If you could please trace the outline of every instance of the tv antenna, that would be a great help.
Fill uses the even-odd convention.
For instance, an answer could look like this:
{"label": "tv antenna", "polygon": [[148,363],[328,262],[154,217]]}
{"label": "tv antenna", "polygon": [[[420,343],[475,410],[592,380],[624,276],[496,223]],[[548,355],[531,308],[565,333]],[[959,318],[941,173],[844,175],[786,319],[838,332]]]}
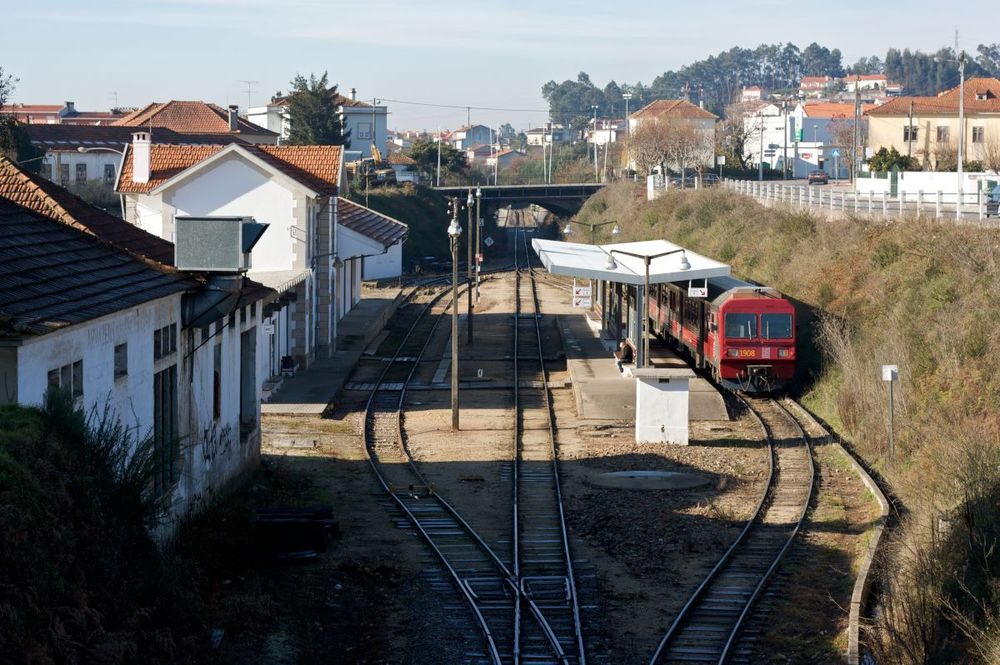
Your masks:
{"label": "tv antenna", "polygon": [[256,91],[253,87],[253,85],[259,83],[259,81],[253,80],[239,80],[238,82],[246,84],[246,93],[248,98],[247,111],[248,112],[251,105],[251,95]]}

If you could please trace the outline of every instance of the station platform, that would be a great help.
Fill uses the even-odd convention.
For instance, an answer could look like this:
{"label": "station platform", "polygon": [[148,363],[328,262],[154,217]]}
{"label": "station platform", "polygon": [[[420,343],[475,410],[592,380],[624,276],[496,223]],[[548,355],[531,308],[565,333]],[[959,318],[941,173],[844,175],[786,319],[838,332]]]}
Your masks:
{"label": "station platform", "polygon": [[295,415],[320,417],[341,390],[350,374],[367,347],[381,332],[394,313],[401,299],[403,290],[397,287],[364,290],[362,299],[338,322],[337,347],[330,358],[321,358],[312,363],[310,367],[284,379],[279,387],[261,407],[262,414],[279,415]]}
{"label": "station platform", "polygon": [[[575,394],[578,418],[589,420],[635,421],[636,381],[619,373],[613,354],[616,349],[616,341],[601,339],[598,325],[584,313],[558,316],[558,322],[567,356],[567,365]],[[701,377],[690,380],[689,419],[695,421],[720,421],[729,419],[724,399],[714,386]],[[672,367],[689,368],[688,364],[666,345],[654,338],[650,343],[650,360],[653,367]]]}

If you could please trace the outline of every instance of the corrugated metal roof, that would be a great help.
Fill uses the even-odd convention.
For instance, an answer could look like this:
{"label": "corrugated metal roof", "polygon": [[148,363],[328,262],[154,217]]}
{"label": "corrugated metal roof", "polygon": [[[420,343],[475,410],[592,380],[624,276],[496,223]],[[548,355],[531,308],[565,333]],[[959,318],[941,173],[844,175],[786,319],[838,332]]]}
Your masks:
{"label": "corrugated metal roof", "polygon": [[408,232],[408,226],[404,223],[341,197],[338,198],[337,219],[339,224],[356,232],[379,242],[387,248],[400,242]]}
{"label": "corrugated metal roof", "polygon": [[42,334],[197,287],[197,282],[158,267],[90,234],[5,200],[0,200],[0,331],[9,334]]}

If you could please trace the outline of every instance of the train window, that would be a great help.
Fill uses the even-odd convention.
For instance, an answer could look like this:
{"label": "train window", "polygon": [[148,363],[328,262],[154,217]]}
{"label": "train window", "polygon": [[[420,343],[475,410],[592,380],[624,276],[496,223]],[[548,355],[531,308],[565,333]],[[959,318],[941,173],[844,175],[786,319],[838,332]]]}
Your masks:
{"label": "train window", "polygon": [[793,335],[792,332],[792,318],[790,314],[763,314],[761,317],[761,331],[763,339],[791,339]]}
{"label": "train window", "polygon": [[725,316],[725,337],[732,339],[753,339],[756,335],[756,318],[755,314],[749,313],[727,313]]}

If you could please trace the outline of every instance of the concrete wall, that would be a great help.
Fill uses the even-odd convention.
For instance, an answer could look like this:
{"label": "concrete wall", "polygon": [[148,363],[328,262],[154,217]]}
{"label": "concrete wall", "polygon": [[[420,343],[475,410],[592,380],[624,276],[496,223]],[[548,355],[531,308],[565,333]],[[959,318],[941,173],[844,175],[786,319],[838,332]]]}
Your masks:
{"label": "concrete wall", "polygon": [[[100,418],[106,412],[125,426],[136,441],[152,436],[153,424],[154,373],[171,366],[177,366],[177,425],[180,438],[179,479],[171,491],[163,522],[156,530],[159,537],[169,537],[180,519],[210,501],[221,488],[239,473],[256,463],[259,453],[259,418],[260,380],[268,371],[266,354],[258,353],[254,356],[253,410],[249,414],[256,426],[240,440],[241,332],[251,330],[259,350],[264,343],[259,323],[260,303],[235,314],[234,326],[218,321],[204,333],[198,329],[178,330],[177,351],[161,360],[154,360],[154,331],[181,321],[181,298],[180,293],[45,335],[28,338],[16,349],[18,402],[27,405],[42,405],[48,385],[48,371],[82,360],[83,372],[83,394],[80,406],[89,417]],[[214,346],[221,346],[222,401],[219,419],[213,418]],[[128,371],[124,377],[114,377],[114,347],[127,342]],[[0,374],[9,374],[9,349],[0,353]]]}
{"label": "concrete wall", "polygon": [[[153,338],[155,330],[179,321],[181,296],[177,294],[44,335],[26,338],[18,351],[18,402],[27,405],[42,405],[48,385],[48,371],[83,360],[83,392],[82,407],[86,413],[102,413],[106,404],[136,437],[144,438],[151,433],[153,417]],[[116,380],[114,376],[114,346],[127,342],[128,375]]]}
{"label": "concrete wall", "polygon": [[398,277],[402,274],[402,245],[398,244],[389,248],[386,254],[368,257],[364,259],[363,279],[368,280],[382,279]]}

